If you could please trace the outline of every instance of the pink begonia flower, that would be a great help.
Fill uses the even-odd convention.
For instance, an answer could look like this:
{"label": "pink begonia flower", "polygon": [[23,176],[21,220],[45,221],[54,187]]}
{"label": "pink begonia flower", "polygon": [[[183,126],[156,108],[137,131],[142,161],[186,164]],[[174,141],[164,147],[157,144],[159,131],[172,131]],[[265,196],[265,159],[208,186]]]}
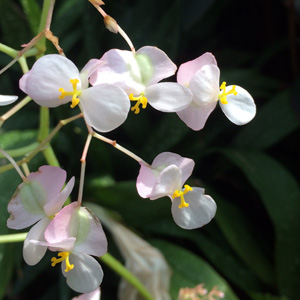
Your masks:
{"label": "pink begonia flower", "polygon": [[129,99],[137,103],[130,109],[138,114],[140,110],[140,104],[144,109],[149,104],[156,109],[163,112],[177,112],[187,107],[190,103],[192,99],[192,94],[190,90],[176,83],[170,82],[157,83],[160,81],[175,74],[177,67],[163,51],[155,47],[145,46],[140,49],[134,54],[130,51],[115,49],[110,50],[104,54],[100,60],[102,63],[90,77],[90,82],[94,87],[104,82],[115,84],[124,89],[129,96]]}
{"label": "pink begonia flower", "polygon": [[69,196],[73,188],[75,180],[74,177],[69,181],[65,188],[61,191],[66,179],[66,172],[58,167],[48,166],[43,166],[39,168],[38,172],[30,173],[24,182],[19,185],[17,190],[8,205],[8,212],[11,214],[7,221],[7,226],[12,229],[21,229],[26,228],[36,223],[29,231],[24,242],[23,253],[23,257],[27,264],[33,265],[39,262],[45,254],[47,247],[32,244],[30,241],[32,239],[44,241],[44,232],[56,213],[58,213]]}
{"label": "pink begonia flower", "polygon": [[215,108],[219,100],[219,102],[222,110],[228,119],[236,125],[243,125],[251,121],[254,117],[256,113],[256,107],[252,96],[244,89],[237,85],[226,86],[226,82],[223,82],[220,87],[220,72],[215,57],[210,53],[205,53],[199,57],[183,64],[179,67],[177,75],[177,82],[189,88],[193,94],[193,99],[190,105],[185,109],[176,113],[186,125],[194,130],[199,130],[203,128],[208,117]]}
{"label": "pink begonia flower", "polygon": [[89,293],[95,290],[101,284],[103,276],[103,272],[100,265],[91,255],[98,257],[104,255],[107,251],[107,240],[99,220],[91,211],[84,207],[78,206],[78,202],[73,202],[62,209],[54,218],[45,231],[44,237],[46,242],[31,240],[30,242],[37,245],[46,246],[52,251],[59,251],[57,258],[53,256],[52,260],[52,267],[61,262],[61,266],[62,272],[65,277],[70,288],[80,293]]}
{"label": "pink begonia flower", "polygon": [[76,297],[74,297],[70,300],[100,300],[101,296],[101,293],[100,288],[97,288],[96,290],[89,293],[87,293],[80,295]]}
{"label": "pink begonia flower", "polygon": [[0,106],[3,106],[8,105],[16,101],[18,98],[17,96],[5,95],[0,95]]}
{"label": "pink begonia flower", "polygon": [[179,226],[185,229],[193,229],[198,228],[210,222],[214,216],[216,211],[216,204],[210,196],[204,194],[204,189],[187,185],[186,184],[182,190],[182,186],[191,174],[194,167],[194,161],[188,158],[184,158],[176,154],[168,152],[164,152],[157,156],[150,167],[141,163],[140,171],[137,180],[137,189],[140,196],[144,198],[149,198],[152,200],[166,196],[169,196],[172,202],[172,207],[171,209],[174,221]]}
{"label": "pink begonia flower", "polygon": [[110,84],[102,83],[94,87],[88,87],[88,78],[93,71],[99,65],[99,61],[95,60],[91,60],[83,69],[81,74],[71,60],[63,56],[54,54],[52,55],[46,55],[36,61],[31,70],[25,74],[20,80],[20,89],[30,96],[37,104],[48,107],[55,107],[71,101],[71,109],[79,105],[84,115],[86,122],[97,130],[103,132],[108,132],[118,127],[126,120],[130,107],[130,102],[127,95],[120,87]]}

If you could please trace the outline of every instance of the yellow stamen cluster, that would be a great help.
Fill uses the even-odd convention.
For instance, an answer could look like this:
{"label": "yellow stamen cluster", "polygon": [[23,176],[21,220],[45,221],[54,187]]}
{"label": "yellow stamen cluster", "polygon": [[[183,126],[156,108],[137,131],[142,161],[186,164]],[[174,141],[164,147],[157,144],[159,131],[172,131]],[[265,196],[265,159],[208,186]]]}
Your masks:
{"label": "yellow stamen cluster", "polygon": [[173,193],[172,197],[173,199],[177,197],[180,197],[181,199],[181,205],[180,203],[179,208],[188,207],[189,205],[189,204],[185,202],[184,195],[190,191],[194,190],[188,185],[184,185],[184,190],[177,190]]}
{"label": "yellow stamen cluster", "polygon": [[65,272],[67,272],[73,269],[74,267],[74,265],[72,264],[70,264],[69,259],[70,252],[65,251],[63,252],[59,252],[58,255],[61,258],[52,257],[51,262],[52,262],[51,265],[53,267],[58,263],[59,263],[65,260],[66,262],[66,267]]}
{"label": "yellow stamen cluster", "polygon": [[145,109],[147,105],[147,99],[144,95],[143,92],[140,96],[136,97],[132,96],[134,95],[132,94],[129,95],[129,99],[132,101],[137,101],[135,105],[131,108],[132,112],[133,110],[135,114],[138,114],[140,111],[139,105],[142,104],[142,108]]}
{"label": "yellow stamen cluster", "polygon": [[77,90],[77,85],[79,82],[79,80],[77,79],[70,79],[70,83],[72,84],[73,90],[72,92],[68,92],[61,88],[58,90],[61,92],[61,96],[60,94],[59,99],[63,99],[67,96],[72,96],[72,104],[69,106],[72,108],[74,108],[80,101],[78,97],[78,95],[79,97],[81,93],[82,92]]}
{"label": "yellow stamen cluster", "polygon": [[226,91],[226,82],[223,82],[220,87],[221,93],[219,94],[219,98],[222,104],[226,104],[228,103],[227,99],[227,95],[231,94],[236,95],[237,95],[237,93],[235,89],[235,87],[237,86],[233,85],[231,90],[227,92]]}

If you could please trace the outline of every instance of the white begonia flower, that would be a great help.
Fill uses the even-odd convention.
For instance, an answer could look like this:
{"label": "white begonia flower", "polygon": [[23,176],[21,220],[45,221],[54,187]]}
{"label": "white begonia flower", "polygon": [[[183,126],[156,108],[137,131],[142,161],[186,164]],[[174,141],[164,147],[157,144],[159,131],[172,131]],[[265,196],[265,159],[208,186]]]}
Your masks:
{"label": "white begonia flower", "polygon": [[103,272],[100,265],[91,255],[98,257],[104,255],[107,251],[107,240],[99,220],[91,211],[84,207],[78,206],[78,202],[73,202],[61,210],[53,219],[46,229],[44,235],[45,241],[29,240],[34,244],[48,247],[52,251],[59,251],[58,256],[51,259],[53,268],[56,264],[61,263],[61,269],[70,288],[80,293],[89,293],[98,288],[102,281],[103,277]]}
{"label": "white begonia flower", "polygon": [[31,243],[30,240],[44,241],[44,232],[56,213],[58,213],[69,196],[73,188],[75,180],[74,177],[69,181],[65,188],[61,191],[66,179],[66,172],[58,167],[48,166],[41,166],[37,172],[30,173],[24,181],[24,182],[19,185],[17,190],[8,205],[8,212],[11,214],[7,221],[7,226],[12,229],[23,229],[36,223],[29,231],[24,242],[23,251],[23,256],[26,263],[30,265],[35,265],[42,259],[45,254],[47,247]]}
{"label": "white begonia flower", "polygon": [[172,206],[171,208],[173,219],[177,225],[185,229],[193,229],[201,227],[206,224],[209,223],[216,213],[216,204],[210,196],[204,194],[204,189],[187,185],[186,184],[182,190],[182,186],[191,174],[194,167],[194,161],[191,159],[182,157],[176,154],[168,152],[164,152],[157,156],[150,167],[141,163],[140,171],[137,180],[137,189],[140,196],[144,198],[149,198],[153,200],[166,196],[169,196],[172,202]]}
{"label": "white begonia flower", "polygon": [[163,112],[176,112],[185,108],[191,103],[192,97],[190,90],[177,83],[169,82],[157,83],[160,81],[175,74],[177,67],[163,51],[155,47],[145,46],[138,50],[135,54],[129,51],[114,49],[110,50],[104,54],[100,60],[102,63],[90,77],[90,82],[94,87],[104,82],[115,84],[124,89],[128,95],[130,100],[137,103],[130,109],[136,113],[140,113],[140,104],[144,109],[149,104],[156,109]]}
{"label": "white begonia flower", "polygon": [[18,96],[4,95],[0,95],[0,106],[3,106],[11,104],[15,102],[18,98]]}
{"label": "white begonia flower", "polygon": [[243,125],[251,121],[254,117],[256,113],[256,106],[252,97],[246,90],[241,87],[234,85],[226,86],[226,82],[223,82],[220,86],[220,72],[215,57],[210,53],[206,53],[201,56],[191,61],[184,63],[179,67],[177,75],[177,82],[189,88],[193,94],[193,98],[191,104],[186,109],[176,112],[183,122],[188,126],[194,130],[199,130],[203,128],[209,115],[215,108],[219,101],[222,110],[228,119],[236,125]]}
{"label": "white begonia flower", "polygon": [[94,87],[88,87],[88,78],[93,71],[99,66],[99,60],[90,60],[80,73],[72,61],[61,55],[51,54],[53,55],[46,55],[36,61],[31,70],[25,74],[20,80],[20,89],[30,96],[37,104],[48,107],[55,107],[70,102],[73,109],[78,103],[88,124],[100,132],[108,132],[118,127],[126,120],[130,107],[130,102],[125,92],[119,87],[112,84],[102,83]]}

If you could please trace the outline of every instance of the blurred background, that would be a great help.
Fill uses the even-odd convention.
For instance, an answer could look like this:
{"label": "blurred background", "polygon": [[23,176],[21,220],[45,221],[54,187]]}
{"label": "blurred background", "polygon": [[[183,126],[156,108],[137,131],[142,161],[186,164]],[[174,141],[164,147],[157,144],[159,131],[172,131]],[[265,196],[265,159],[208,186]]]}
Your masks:
{"label": "blurred background", "polygon": [[[135,182],[140,165],[115,149],[97,140],[93,140],[88,153],[84,199],[117,212],[125,224],[162,251],[171,267],[173,275],[170,290],[172,299],[177,299],[179,287],[193,287],[202,282],[209,289],[215,286],[225,291],[225,299],[266,300],[299,300],[300,256],[299,119],[300,115],[299,44],[300,0],[188,0],[106,0],[104,10],[115,19],[131,39],[136,49],[146,45],[156,46],[166,52],[177,65],[196,58],[206,52],[213,52],[221,72],[221,81],[242,86],[253,96],[257,106],[257,115],[252,122],[242,127],[235,126],[224,116],[219,107],[212,113],[202,131],[193,132],[174,114],[164,114],[149,107],[137,115],[131,113],[122,126],[106,135],[150,163],[161,152],[170,151],[195,160],[196,165],[193,175],[188,181],[190,185],[203,187],[216,201],[218,208],[216,216],[212,222],[200,229],[187,231],[176,226],[171,218],[169,197],[153,201],[140,198],[136,191]],[[106,30],[100,14],[87,0],[56,0],[51,29],[54,35],[58,36],[65,53],[80,69],[92,58],[99,58],[110,48],[129,49],[121,37]],[[59,270],[49,267],[50,253],[38,266],[28,267],[22,262],[22,243],[0,245],[0,299],[70,299],[73,295]],[[37,33],[42,0],[0,0],[0,42],[16,49],[31,40]],[[78,120],[62,128],[51,143],[61,165],[68,172],[68,178],[76,175],[77,185],[72,195],[75,200],[80,170],[80,158],[87,134],[83,120]],[[39,123],[39,107],[33,101],[8,120],[0,129],[0,145],[6,150],[28,145],[36,140]],[[20,181],[14,170],[0,174],[0,234],[6,234],[7,204]],[[0,93],[26,96],[17,88],[22,72],[16,64],[0,77]],[[119,277],[103,265],[105,275],[102,287],[102,300],[115,299]],[[51,127],[55,126],[58,122],[78,113],[67,106],[50,109]],[[30,164],[30,170],[34,171],[46,161],[40,153]],[[119,252],[108,232],[109,250],[114,256],[123,261]],[[0,52],[0,68],[4,67],[11,59]],[[55,48],[48,42],[47,53],[56,53]],[[0,107],[1,116],[11,107]],[[28,59],[30,67],[35,59]],[[7,163],[0,158],[0,165]]]}

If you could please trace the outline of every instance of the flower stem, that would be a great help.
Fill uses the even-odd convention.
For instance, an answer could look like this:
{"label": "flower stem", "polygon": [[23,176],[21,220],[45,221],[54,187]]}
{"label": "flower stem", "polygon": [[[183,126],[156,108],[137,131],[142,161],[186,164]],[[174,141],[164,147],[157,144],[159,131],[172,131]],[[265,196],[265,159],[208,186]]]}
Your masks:
{"label": "flower stem", "polygon": [[25,180],[26,177],[21,170],[17,164],[11,156],[9,155],[0,147],[0,153],[2,153],[10,162],[16,170],[22,179],[23,180]]}
{"label": "flower stem", "polygon": [[31,98],[28,96],[21,101],[17,104],[11,109],[3,115],[0,118],[0,127],[2,126],[5,121],[22,108],[31,101]]}
{"label": "flower stem", "polygon": [[101,135],[94,132],[93,133],[93,137],[94,137],[102,141],[111,145],[120,151],[124,153],[135,160],[139,163],[142,163],[148,166],[150,165],[143,160],[143,159],[136,155],[132,152],[120,145],[115,141],[107,138]]}
{"label": "flower stem", "polygon": [[5,235],[0,235],[0,244],[5,243],[21,242],[24,241],[27,235],[27,231],[26,233],[9,234]]}
{"label": "flower stem", "polygon": [[89,133],[87,138],[85,146],[82,154],[81,161],[81,168],[80,179],[78,197],[78,205],[81,205],[82,201],[83,190],[85,174],[86,160],[87,152],[92,138],[92,134],[90,133]]}
{"label": "flower stem", "polygon": [[150,293],[142,283],[127,269],[117,260],[111,255],[107,252],[106,254],[100,257],[99,259],[107,265],[113,270],[135,287],[144,298],[145,299],[150,300],[154,300],[154,299]]}

